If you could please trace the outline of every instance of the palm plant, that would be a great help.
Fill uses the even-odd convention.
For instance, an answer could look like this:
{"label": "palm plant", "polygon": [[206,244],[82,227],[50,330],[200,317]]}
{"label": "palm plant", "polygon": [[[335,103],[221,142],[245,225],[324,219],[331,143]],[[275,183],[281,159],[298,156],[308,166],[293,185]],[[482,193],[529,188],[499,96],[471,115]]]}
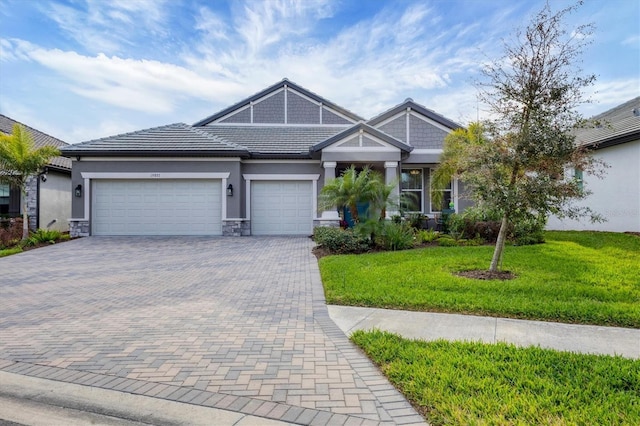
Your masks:
{"label": "palm plant", "polygon": [[336,207],[341,208],[345,207],[349,209],[354,222],[358,223],[360,220],[357,207],[359,203],[370,203],[369,212],[378,211],[383,212],[388,203],[393,190],[393,186],[386,185],[381,174],[372,170],[366,165],[360,172],[353,165],[344,171],[341,176],[328,182],[321,190],[320,199],[320,207],[326,210]]}
{"label": "palm plant", "polygon": [[[20,189],[23,201],[23,206],[26,206],[26,200],[27,196],[26,189],[27,179],[32,175],[39,173],[51,158],[61,154],[57,148],[50,146],[35,148],[32,136],[22,125],[15,124],[11,135],[0,134],[0,180],[12,184]],[[23,209],[23,240],[27,239],[29,235],[28,230],[27,208]]]}

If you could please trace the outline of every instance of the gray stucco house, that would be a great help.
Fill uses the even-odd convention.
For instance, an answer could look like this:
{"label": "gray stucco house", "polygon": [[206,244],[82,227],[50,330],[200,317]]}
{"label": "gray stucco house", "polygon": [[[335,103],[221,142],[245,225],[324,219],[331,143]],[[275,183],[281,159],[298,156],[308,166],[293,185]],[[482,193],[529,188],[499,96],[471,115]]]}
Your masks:
{"label": "gray stucco house", "polygon": [[[100,235],[310,235],[314,226],[338,224],[338,211],[318,211],[318,195],[325,182],[335,177],[352,164],[359,166],[369,165],[383,173],[388,181],[401,180],[400,190],[414,192],[420,211],[428,215],[436,214],[439,208],[431,204],[428,190],[430,170],[437,164],[445,136],[459,125],[410,99],[369,120],[363,118],[288,80],[284,79],[256,94],[192,125],[178,123],[90,141],[65,147],[61,152],[72,160],[72,184],[75,194],[72,201],[71,232],[73,236]],[[444,196],[453,201],[457,210],[463,209],[456,181]]]}
{"label": "gray stucco house", "polygon": [[[33,231],[39,228],[54,229],[64,232],[69,230],[69,219],[71,215],[71,161],[67,158],[60,156],[51,159],[40,175],[31,176],[27,182],[27,195],[26,206],[22,202],[19,188],[0,183],[0,216],[20,216],[26,207],[29,221],[29,229]],[[69,145],[56,138],[1,114],[0,115],[0,132],[8,135],[12,134],[14,124],[20,124],[31,134],[35,147],[52,146],[62,148]]]}

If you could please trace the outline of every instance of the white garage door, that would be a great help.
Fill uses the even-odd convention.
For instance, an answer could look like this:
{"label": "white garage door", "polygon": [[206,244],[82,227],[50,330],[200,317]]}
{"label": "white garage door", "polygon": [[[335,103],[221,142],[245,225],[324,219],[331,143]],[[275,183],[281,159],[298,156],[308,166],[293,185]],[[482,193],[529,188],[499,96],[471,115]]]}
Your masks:
{"label": "white garage door", "polygon": [[313,205],[312,200],[313,194],[311,181],[253,181],[251,185],[251,229],[252,235],[311,235],[313,227]]}
{"label": "white garage door", "polygon": [[93,184],[92,197],[92,235],[221,235],[221,180],[95,180]]}

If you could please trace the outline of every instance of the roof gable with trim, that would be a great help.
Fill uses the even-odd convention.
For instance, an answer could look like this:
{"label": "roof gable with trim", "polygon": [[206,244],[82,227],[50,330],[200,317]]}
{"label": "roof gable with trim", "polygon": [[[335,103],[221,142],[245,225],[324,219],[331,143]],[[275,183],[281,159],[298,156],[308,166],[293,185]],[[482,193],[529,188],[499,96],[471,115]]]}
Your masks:
{"label": "roof gable with trim", "polygon": [[285,78],[281,81],[217,113],[194,124],[196,127],[220,124],[230,125],[310,125],[349,126],[365,119],[354,113],[331,102]]}

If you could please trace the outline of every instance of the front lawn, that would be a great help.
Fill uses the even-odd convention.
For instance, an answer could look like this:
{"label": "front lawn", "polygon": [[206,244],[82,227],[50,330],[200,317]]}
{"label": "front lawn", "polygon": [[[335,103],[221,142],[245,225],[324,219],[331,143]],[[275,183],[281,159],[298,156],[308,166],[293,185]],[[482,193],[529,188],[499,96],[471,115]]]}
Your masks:
{"label": "front lawn", "polygon": [[640,238],[633,235],[593,232],[546,232],[546,244],[505,248],[504,267],[517,275],[515,279],[505,281],[491,280],[484,281],[456,276],[455,272],[467,270],[488,268],[493,250],[492,246],[468,247],[430,247],[413,250],[323,257],[319,262],[327,303],[332,304],[457,313],[640,328]]}
{"label": "front lawn", "polygon": [[518,348],[512,345],[436,341],[432,342],[411,341],[389,333],[377,331],[370,332],[356,331],[352,338],[381,369],[390,380],[432,424],[483,424],[512,425],[516,424],[561,425],[589,424],[594,425],[640,425],[640,361],[616,357],[576,354],[536,348]]}

